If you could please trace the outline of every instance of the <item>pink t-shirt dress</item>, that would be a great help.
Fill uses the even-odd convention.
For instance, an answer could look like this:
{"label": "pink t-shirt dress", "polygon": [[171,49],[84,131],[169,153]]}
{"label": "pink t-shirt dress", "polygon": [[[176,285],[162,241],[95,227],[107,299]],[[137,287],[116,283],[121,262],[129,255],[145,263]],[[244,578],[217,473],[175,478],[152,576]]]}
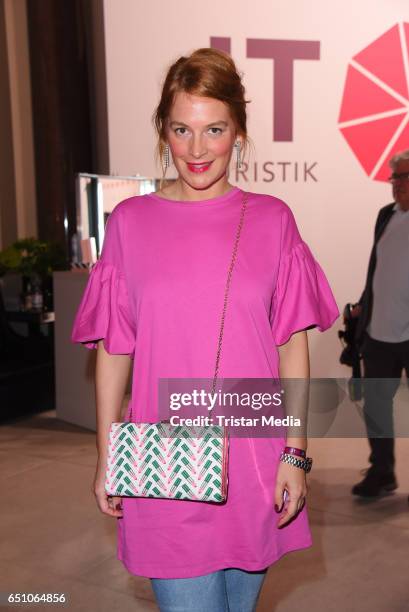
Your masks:
{"label": "pink t-shirt dress", "polygon": [[[133,386],[127,417],[132,405],[132,419],[137,422],[157,421],[158,378],[212,378],[226,281],[243,200],[243,191],[235,187],[222,196],[198,202],[168,200],[154,194],[132,197],[119,203],[109,217],[101,257],[93,268],[74,322],[72,340],[93,349],[100,339],[110,354],[130,354],[133,358]],[[278,516],[274,509],[274,490],[279,457],[284,445],[284,438],[230,438],[228,501],[223,504],[143,498],[123,498],[123,518],[117,519],[118,535],[117,555],[131,574],[156,578],[180,578],[193,577],[230,567],[253,571],[264,569],[290,551],[309,547],[312,543],[306,508],[288,525],[280,529],[276,527]],[[279,374],[278,346],[288,341],[293,333],[315,325],[323,332],[340,315],[324,273],[300,235],[290,208],[283,201],[271,196],[248,192],[248,203],[229,294],[219,375],[228,378],[277,378]]]}

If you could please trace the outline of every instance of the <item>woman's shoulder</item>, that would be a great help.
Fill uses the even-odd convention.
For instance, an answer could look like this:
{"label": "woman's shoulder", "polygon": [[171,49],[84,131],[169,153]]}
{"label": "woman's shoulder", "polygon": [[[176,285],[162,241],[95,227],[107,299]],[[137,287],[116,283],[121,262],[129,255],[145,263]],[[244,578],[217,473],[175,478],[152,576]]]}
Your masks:
{"label": "woman's shoulder", "polygon": [[276,237],[279,233],[282,245],[289,244],[295,244],[301,241],[301,239],[294,214],[290,206],[285,201],[278,197],[267,194],[249,192],[249,203],[257,213],[262,222],[265,227],[269,227]]}
{"label": "woman's shoulder", "polygon": [[134,195],[136,196],[131,196],[122,200],[117,203],[112,211],[109,216],[109,218],[118,221],[124,217],[126,218],[130,215],[132,215],[135,211],[140,210],[141,206],[147,203],[147,195]]}
{"label": "woman's shoulder", "polygon": [[267,213],[271,213],[280,216],[284,215],[284,217],[291,216],[293,215],[291,208],[284,200],[276,196],[269,194],[253,192],[247,191],[249,199],[249,203],[256,207],[261,211],[265,211]]}

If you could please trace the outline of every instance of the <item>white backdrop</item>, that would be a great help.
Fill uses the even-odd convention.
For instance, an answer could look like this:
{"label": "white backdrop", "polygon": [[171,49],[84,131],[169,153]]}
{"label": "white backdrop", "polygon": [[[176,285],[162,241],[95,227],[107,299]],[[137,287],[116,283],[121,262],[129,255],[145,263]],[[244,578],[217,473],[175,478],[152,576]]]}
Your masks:
{"label": "white backdrop", "polygon": [[[303,236],[328,276],[340,309],[348,301],[357,300],[363,288],[376,215],[379,208],[392,200],[389,184],[369,177],[341,133],[338,124],[348,66],[352,58],[396,25],[391,37],[401,42],[405,52],[405,33],[408,39],[409,6],[408,0],[331,0],[295,0],[286,4],[277,0],[225,0],[221,2],[194,3],[186,0],[143,2],[139,0],[104,0],[110,165],[110,173],[126,175],[138,173],[149,176],[161,175],[154,161],[155,138],[150,118],[158,101],[161,81],[169,64],[181,55],[203,46],[210,46],[212,37],[230,37],[231,53],[243,75],[248,98],[249,134],[254,144],[250,157],[247,183],[241,175],[236,183],[241,187],[279,196],[292,207]],[[273,60],[247,57],[248,39],[284,41],[314,41],[320,59],[296,59],[293,64],[293,102],[292,141],[273,140]],[[323,335],[314,330],[310,334],[313,376],[346,376],[351,372],[338,363],[340,348],[337,331],[341,326],[340,318],[332,329]],[[373,46],[374,61],[389,66],[393,75],[401,67],[407,84],[409,80],[409,61],[402,62],[388,38],[383,47]],[[401,106],[402,119],[409,118],[409,101],[401,97],[394,106]],[[368,97],[371,113],[388,112],[388,103],[382,107]],[[359,106],[367,93],[355,91],[350,94]],[[360,149],[375,146],[366,134]],[[262,168],[265,162],[275,174],[274,180]],[[304,181],[304,164],[313,168]],[[285,92],[275,92],[279,102]],[[373,82],[377,87],[380,83],[375,76]]]}

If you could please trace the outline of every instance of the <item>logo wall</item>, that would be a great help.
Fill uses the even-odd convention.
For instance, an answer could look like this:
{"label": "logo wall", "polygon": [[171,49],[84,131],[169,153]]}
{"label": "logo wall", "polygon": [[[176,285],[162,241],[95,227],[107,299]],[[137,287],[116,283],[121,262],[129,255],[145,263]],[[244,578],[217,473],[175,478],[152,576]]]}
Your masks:
{"label": "logo wall", "polygon": [[396,152],[409,148],[409,23],[400,23],[390,29],[353,57],[349,64],[345,84],[339,119],[339,128],[345,139],[368,176],[374,180],[386,181],[391,172],[387,162]]}

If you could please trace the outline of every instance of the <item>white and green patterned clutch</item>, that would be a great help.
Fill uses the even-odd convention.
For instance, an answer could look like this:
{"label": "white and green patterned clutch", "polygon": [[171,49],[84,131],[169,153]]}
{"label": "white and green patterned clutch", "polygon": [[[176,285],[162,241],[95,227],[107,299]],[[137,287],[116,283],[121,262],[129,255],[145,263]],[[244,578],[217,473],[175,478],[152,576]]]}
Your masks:
{"label": "white and green patterned clutch", "polygon": [[105,489],[109,496],[147,497],[215,502],[226,501],[227,491],[228,436],[225,428],[216,426],[202,427],[192,427],[172,426],[168,423],[142,424],[124,422],[111,424],[109,439],[108,456]]}
{"label": "white and green patterned clutch", "polygon": [[[132,410],[129,422],[115,422],[110,425],[105,489],[108,496],[147,497],[224,503],[227,497],[228,479],[227,473],[229,444],[227,430],[222,426],[187,427],[171,425],[167,422],[153,423],[132,423]],[[219,367],[229,290],[247,203],[247,193],[244,193],[239,224],[237,230],[225,289],[212,390],[214,393]]]}

